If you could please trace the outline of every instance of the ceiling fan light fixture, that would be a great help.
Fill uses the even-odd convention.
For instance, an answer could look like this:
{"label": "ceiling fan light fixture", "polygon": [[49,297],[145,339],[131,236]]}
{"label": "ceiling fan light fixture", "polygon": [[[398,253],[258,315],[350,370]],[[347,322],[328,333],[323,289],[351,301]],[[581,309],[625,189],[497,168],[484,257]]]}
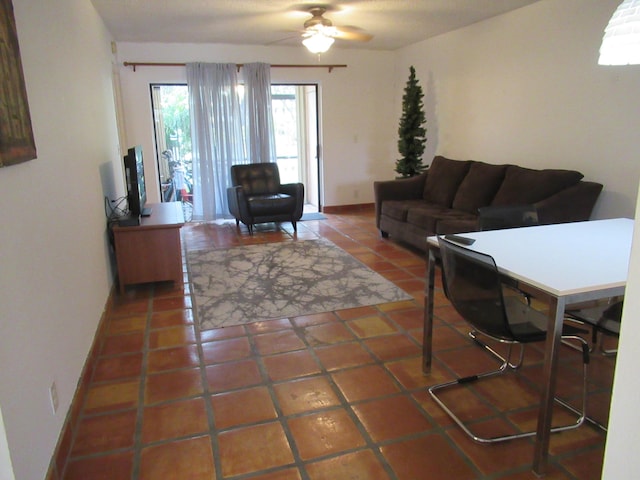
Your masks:
{"label": "ceiling fan light fixture", "polygon": [[640,0],[624,0],[617,8],[607,25],[600,50],[600,56],[598,62],[601,65],[630,65],[640,64]]}
{"label": "ceiling fan light fixture", "polygon": [[331,46],[334,43],[335,39],[320,32],[316,32],[309,36],[302,41],[303,45],[311,52],[315,54],[325,53]]}

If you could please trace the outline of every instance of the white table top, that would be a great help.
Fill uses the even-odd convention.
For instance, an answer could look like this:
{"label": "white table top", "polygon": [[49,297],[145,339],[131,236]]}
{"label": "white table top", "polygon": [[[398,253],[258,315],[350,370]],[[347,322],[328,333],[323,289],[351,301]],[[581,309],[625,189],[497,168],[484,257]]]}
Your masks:
{"label": "white table top", "polygon": [[[475,239],[475,243],[467,248],[490,255],[494,258],[500,272],[513,278],[524,282],[557,297],[569,296],[584,293],[594,293],[615,288],[623,289],[626,284],[634,224],[632,219],[621,218],[488,231],[465,233],[459,235]],[[428,244],[437,245],[437,236],[427,238]]]}

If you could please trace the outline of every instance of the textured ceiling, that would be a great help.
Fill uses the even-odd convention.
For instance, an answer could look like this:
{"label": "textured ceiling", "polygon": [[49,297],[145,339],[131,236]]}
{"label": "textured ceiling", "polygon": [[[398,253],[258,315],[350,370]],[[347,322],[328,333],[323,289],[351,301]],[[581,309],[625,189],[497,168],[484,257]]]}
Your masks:
{"label": "textured ceiling", "polygon": [[533,3],[540,0],[349,0],[325,2],[274,0],[91,0],[116,41],[183,43],[219,43],[261,45],[300,45],[300,34],[304,21],[309,18],[308,8],[319,5],[327,7],[326,17],[336,26],[346,26],[373,35],[373,39],[366,43],[342,40],[336,41],[335,47],[393,50]]}

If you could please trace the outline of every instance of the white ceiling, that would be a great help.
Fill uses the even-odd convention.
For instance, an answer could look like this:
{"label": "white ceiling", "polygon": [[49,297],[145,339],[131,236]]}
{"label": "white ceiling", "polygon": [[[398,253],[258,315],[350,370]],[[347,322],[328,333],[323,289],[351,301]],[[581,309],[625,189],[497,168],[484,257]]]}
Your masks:
{"label": "white ceiling", "polygon": [[393,50],[534,3],[540,0],[347,0],[322,2],[302,0],[91,0],[117,42],[216,43],[262,45],[300,45],[300,33],[304,21],[311,16],[304,12],[312,6],[327,6],[326,16],[336,26],[356,27],[374,37],[368,43],[337,39],[335,47]]}

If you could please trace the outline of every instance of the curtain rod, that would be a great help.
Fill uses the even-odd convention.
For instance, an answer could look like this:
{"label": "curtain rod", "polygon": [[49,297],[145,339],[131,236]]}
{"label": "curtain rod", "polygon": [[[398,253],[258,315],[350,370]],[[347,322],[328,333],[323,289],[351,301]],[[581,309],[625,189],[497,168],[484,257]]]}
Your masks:
{"label": "curtain rod", "polygon": [[[334,68],[347,68],[346,64],[281,64],[273,64],[269,67],[276,68],[327,68],[330,74]],[[126,67],[132,66],[134,72],[136,71],[136,67],[141,66],[149,66],[153,67],[158,66],[185,66],[187,63],[173,63],[151,62],[125,62],[122,63]],[[243,64],[236,64],[238,71],[245,65]]]}

